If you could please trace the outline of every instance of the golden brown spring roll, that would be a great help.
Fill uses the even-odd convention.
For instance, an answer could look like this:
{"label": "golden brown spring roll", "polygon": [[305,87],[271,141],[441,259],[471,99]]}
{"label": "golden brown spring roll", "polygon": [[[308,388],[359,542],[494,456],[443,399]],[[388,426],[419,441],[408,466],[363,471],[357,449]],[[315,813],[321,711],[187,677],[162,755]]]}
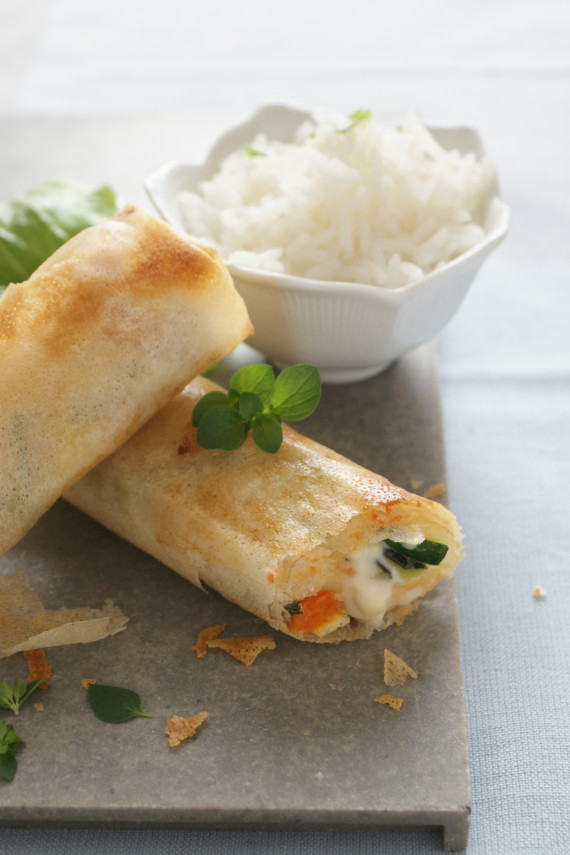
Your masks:
{"label": "golden brown spring roll", "polygon": [[191,424],[192,408],[204,393],[220,387],[198,377],[127,443],[65,493],[71,503],[199,586],[201,582],[268,622],[273,627],[305,641],[335,641],[363,638],[404,618],[415,602],[443,579],[450,578],[462,556],[461,532],[453,514],[441,504],[413,495],[284,425],[284,443],[274,456],[261,451],[250,439],[237,451],[204,450],[196,445],[196,433]]}
{"label": "golden brown spring roll", "polygon": [[86,229],[56,251],[25,283],[10,285],[0,300],[0,555],[17,542],[68,486],[124,442],[193,377],[227,353],[252,332],[245,306],[218,254],[203,248],[145,211],[129,206],[105,223]]}

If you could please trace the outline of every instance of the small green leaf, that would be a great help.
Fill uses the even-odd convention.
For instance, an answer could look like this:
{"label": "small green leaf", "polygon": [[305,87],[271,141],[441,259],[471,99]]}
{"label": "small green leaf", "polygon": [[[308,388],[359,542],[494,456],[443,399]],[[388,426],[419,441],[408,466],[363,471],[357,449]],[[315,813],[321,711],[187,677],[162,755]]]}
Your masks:
{"label": "small green leaf", "polygon": [[0,755],[0,778],[4,779],[10,782],[12,781],[17,770],[17,760],[15,756],[11,755]]}
{"label": "small green leaf", "polygon": [[15,755],[18,749],[23,743],[22,741],[11,725],[7,725],[2,720],[0,723],[0,777],[8,781],[12,781],[17,769],[17,761]]}
{"label": "small green leaf", "polygon": [[11,687],[5,679],[0,682],[0,707],[12,710],[17,716],[21,706],[38,686],[45,681],[43,678],[28,684],[22,679],[16,676]]}
{"label": "small green leaf", "polygon": [[232,377],[230,381],[230,390],[241,394],[245,392],[250,392],[256,394],[265,405],[269,399],[273,391],[275,382],[275,378],[273,370],[271,366],[267,364],[252,364],[239,369]]}
{"label": "small green leaf", "polygon": [[209,410],[203,417],[200,422],[197,433],[197,444],[203,448],[210,449],[218,449],[230,451],[239,448],[245,441],[248,431],[248,426],[238,411],[232,407],[224,406],[216,406]]}
{"label": "small green leaf", "polygon": [[257,395],[251,392],[244,392],[239,396],[238,407],[239,412],[246,423],[247,422],[251,422],[263,409],[263,403]]}
{"label": "small green leaf", "polygon": [[338,129],[337,133],[346,133],[350,131],[359,124],[363,121],[370,119],[372,114],[369,109],[365,110],[359,109],[352,113],[349,117],[351,121],[349,125],[342,129]]}
{"label": "small green leaf", "polygon": [[152,717],[152,714],[142,712],[140,696],[135,692],[128,689],[95,683],[88,686],[88,700],[92,710],[99,719],[108,723],[122,723],[134,717]]}
{"label": "small green leaf", "polygon": [[261,156],[262,157],[267,156],[262,152],[258,150],[248,146],[244,146],[244,151],[251,157],[257,157]]}
{"label": "small green leaf", "polygon": [[194,427],[198,427],[203,416],[213,407],[226,405],[231,406],[232,402],[227,393],[220,391],[212,391],[203,396],[194,407],[192,414],[192,423]]}
{"label": "small green leaf", "polygon": [[279,374],[275,383],[275,388],[271,400],[271,408],[282,418],[288,420],[298,420],[308,417],[315,409],[319,401],[321,393],[321,381],[318,369],[313,366],[305,364],[289,366]]}
{"label": "small green leaf", "polygon": [[283,439],[283,431],[279,417],[273,413],[267,414],[263,413],[256,417],[253,422],[252,429],[252,437],[255,443],[264,451],[270,453],[276,453],[281,446]]}
{"label": "small green leaf", "polygon": [[2,721],[0,723],[0,753],[4,755],[13,753],[22,742],[22,741],[18,735],[14,730],[13,726]]}

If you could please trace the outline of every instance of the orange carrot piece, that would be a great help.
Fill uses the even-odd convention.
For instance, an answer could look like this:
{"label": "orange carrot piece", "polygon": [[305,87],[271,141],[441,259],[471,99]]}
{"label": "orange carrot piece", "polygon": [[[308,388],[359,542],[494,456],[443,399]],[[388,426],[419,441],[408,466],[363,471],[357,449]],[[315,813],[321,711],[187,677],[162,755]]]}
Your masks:
{"label": "orange carrot piece", "polygon": [[330,591],[322,591],[317,594],[305,598],[300,602],[301,613],[293,615],[287,627],[294,632],[302,632],[306,634],[317,630],[324,625],[332,621],[337,617],[343,615],[345,610],[338,596]]}

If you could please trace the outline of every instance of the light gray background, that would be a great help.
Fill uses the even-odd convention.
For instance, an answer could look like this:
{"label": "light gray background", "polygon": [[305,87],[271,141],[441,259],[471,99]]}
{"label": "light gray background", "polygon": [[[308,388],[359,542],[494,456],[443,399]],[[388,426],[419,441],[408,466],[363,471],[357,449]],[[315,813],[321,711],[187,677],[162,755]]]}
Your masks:
{"label": "light gray background", "polygon": [[[407,0],[392,4],[362,0],[344,4],[290,0],[284,4],[211,0],[208,4],[107,0],[32,0],[19,4],[0,0],[0,113],[4,116],[53,116],[196,117],[196,135],[187,157],[199,157],[217,132],[269,100],[352,109],[369,106],[392,118],[411,108],[427,120],[461,120],[477,126],[498,168],[504,196],[512,207],[511,236],[485,265],[463,307],[440,338],[440,349],[450,502],[466,531],[468,555],[458,578],[473,792],[473,815],[469,855],[531,855],[570,852],[568,651],[569,536],[570,312],[569,206],[570,98],[570,5],[560,2],[459,2]],[[1,830],[1,855],[136,853],[159,855],[238,853],[333,855],[344,852],[407,855],[440,851],[439,833],[392,833],[136,832]],[[165,139],[164,160],[183,155],[178,139]],[[539,583],[549,591],[545,602],[532,599],[532,588]],[[30,184],[51,176],[37,175],[30,159]],[[1,198],[28,188],[8,185]]]}

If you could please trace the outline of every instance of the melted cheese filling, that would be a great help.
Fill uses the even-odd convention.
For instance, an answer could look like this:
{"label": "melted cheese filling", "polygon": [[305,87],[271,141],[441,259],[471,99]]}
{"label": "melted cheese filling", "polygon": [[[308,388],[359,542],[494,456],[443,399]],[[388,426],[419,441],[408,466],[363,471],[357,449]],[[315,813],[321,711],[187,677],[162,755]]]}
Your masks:
{"label": "melted cheese filling", "polygon": [[[341,593],[349,616],[361,620],[380,626],[388,609],[398,605],[405,605],[427,592],[428,586],[421,585],[421,576],[425,571],[419,571],[413,574],[412,581],[407,573],[386,554],[387,547],[385,539],[394,539],[392,531],[384,529],[379,531],[374,539],[361,549],[347,554],[346,558],[353,572],[345,576]],[[415,526],[405,531],[406,540],[397,538],[403,545],[412,548],[422,542],[425,538],[419,527]]]}

